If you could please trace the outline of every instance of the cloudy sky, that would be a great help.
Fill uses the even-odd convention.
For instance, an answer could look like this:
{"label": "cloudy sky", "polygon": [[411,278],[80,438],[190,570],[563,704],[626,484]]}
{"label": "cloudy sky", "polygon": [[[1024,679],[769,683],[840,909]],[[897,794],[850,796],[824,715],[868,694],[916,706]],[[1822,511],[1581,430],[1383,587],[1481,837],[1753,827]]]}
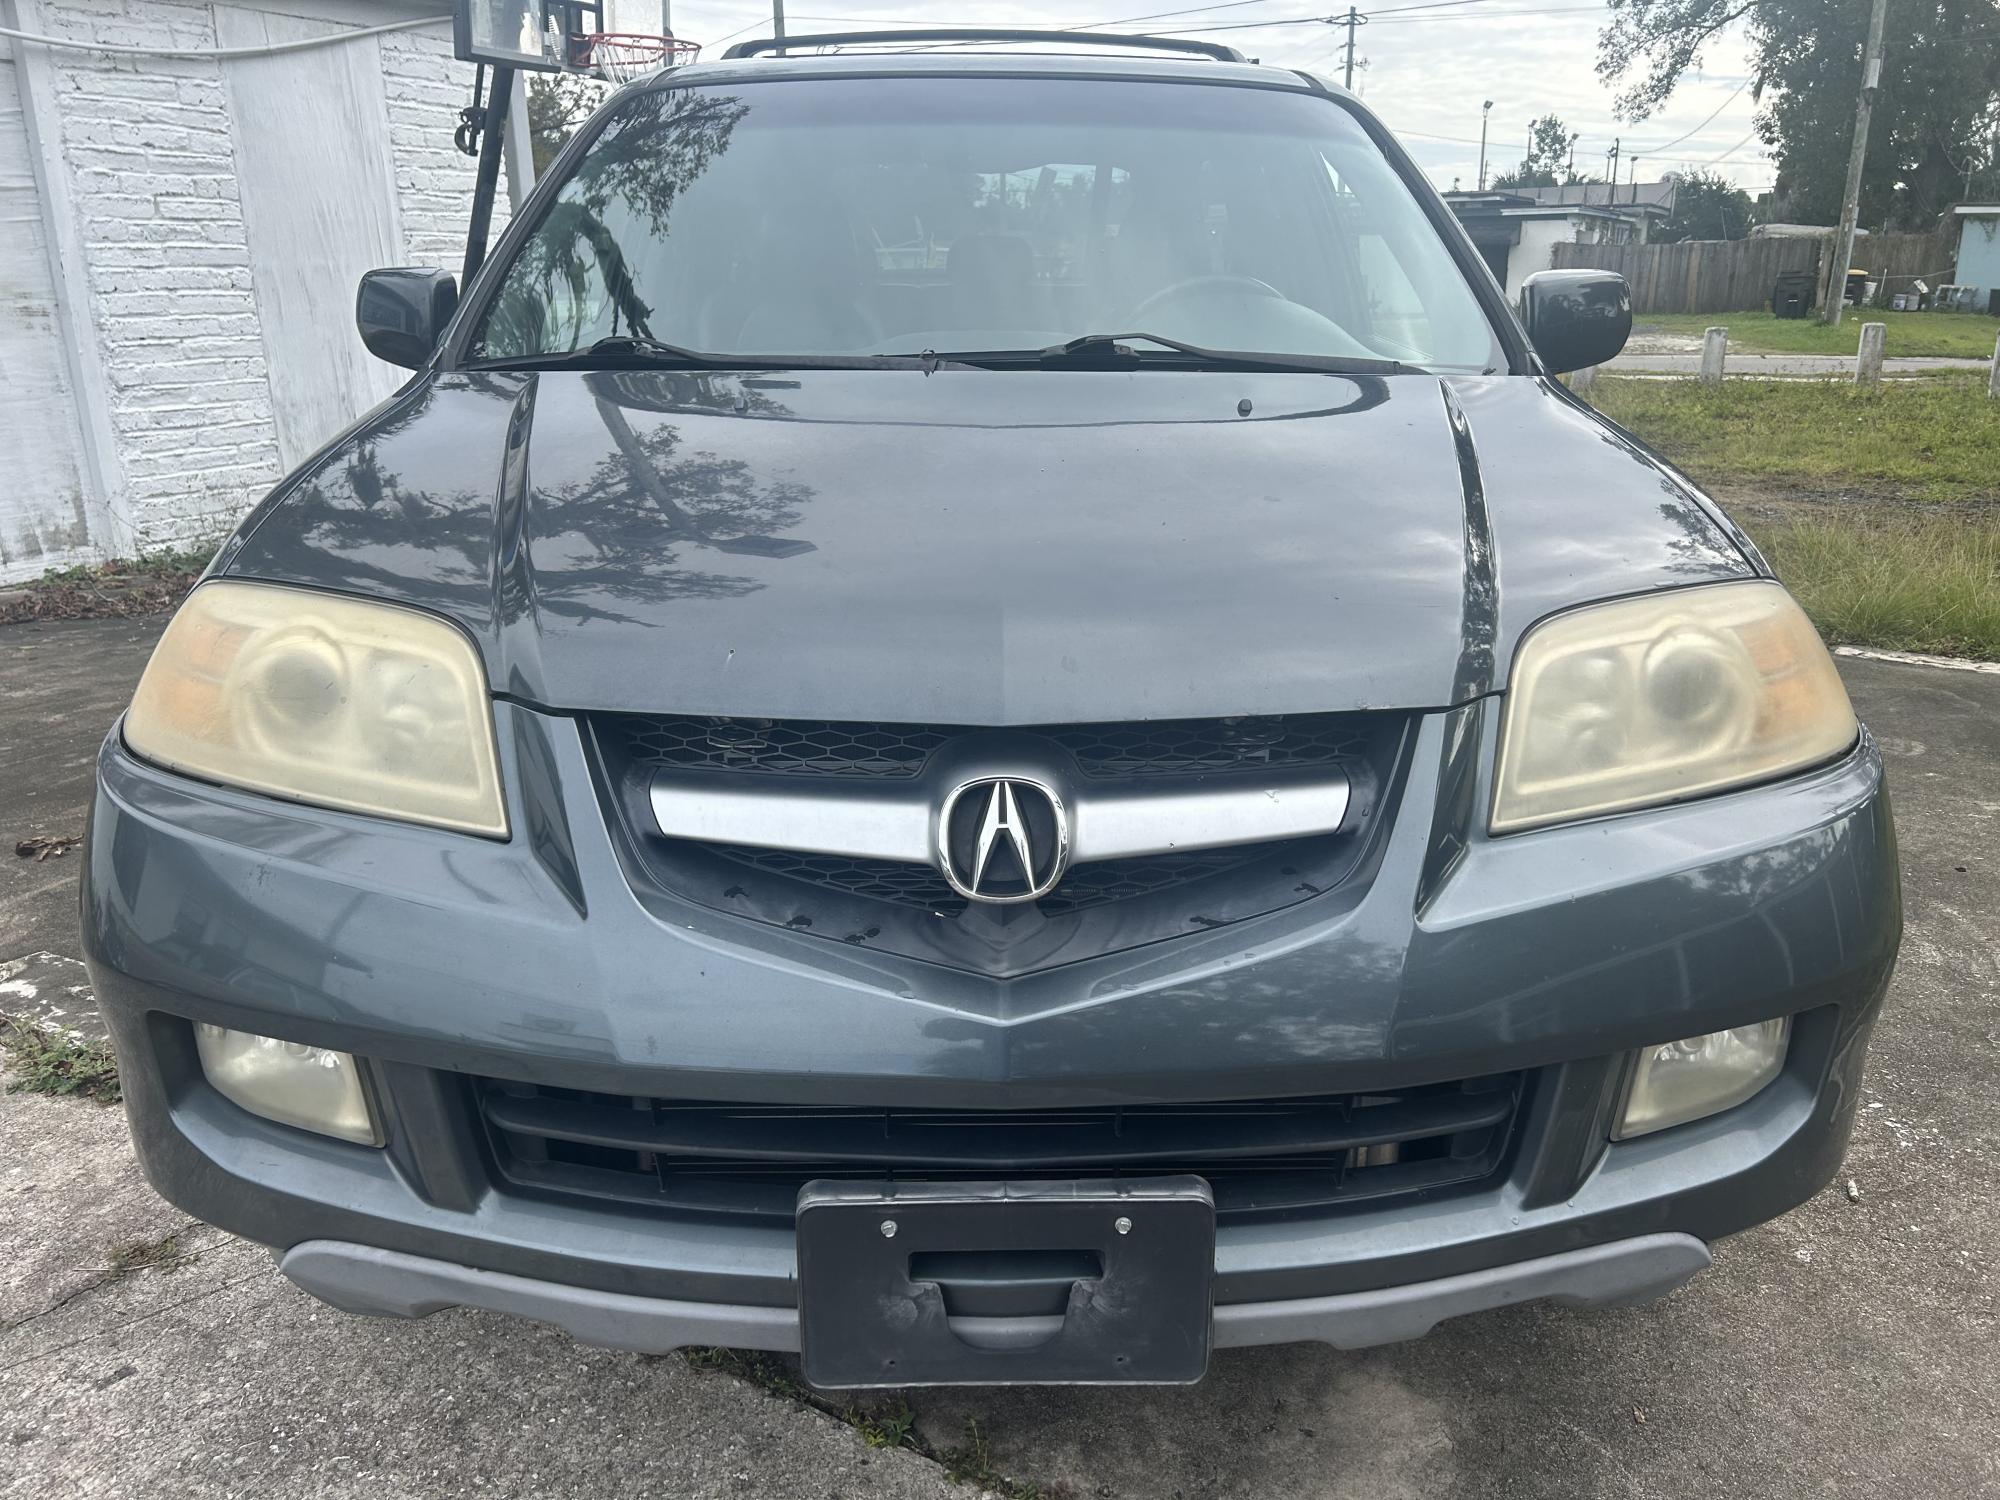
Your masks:
{"label": "cloudy sky", "polygon": [[[1478,168],[1481,101],[1491,97],[1489,172],[1515,164],[1523,156],[1529,120],[1553,111],[1578,133],[1577,164],[1602,177],[1613,139],[1622,140],[1627,157],[1636,152],[1642,180],[1672,169],[1711,165],[1754,193],[1770,186],[1774,171],[1754,135],[1742,37],[1730,33],[1708,49],[1702,74],[1684,80],[1665,112],[1636,126],[1616,120],[1609,91],[1594,73],[1595,39],[1606,7],[1596,0],[1380,0],[1359,33],[1357,88],[1398,134],[1440,188],[1475,186]],[[1314,0],[1244,0],[1198,8],[1198,0],[1020,0],[929,0],[787,0],[788,27],[795,33],[873,25],[982,24],[1040,27],[1128,21],[1127,30],[1168,30],[1227,42],[1267,63],[1312,68],[1337,78],[1345,29],[1297,17],[1315,15]],[[768,10],[742,0],[671,0],[675,32],[715,50],[734,36],[768,35]]]}

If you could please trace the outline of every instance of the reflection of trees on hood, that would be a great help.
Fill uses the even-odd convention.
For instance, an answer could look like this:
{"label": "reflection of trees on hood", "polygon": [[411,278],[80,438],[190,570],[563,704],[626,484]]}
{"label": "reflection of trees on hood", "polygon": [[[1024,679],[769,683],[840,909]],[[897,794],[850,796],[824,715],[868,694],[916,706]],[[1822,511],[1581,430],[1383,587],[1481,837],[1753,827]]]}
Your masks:
{"label": "reflection of trees on hood", "polygon": [[[792,481],[762,479],[750,463],[704,450],[688,451],[681,424],[598,397],[600,417],[608,407],[633,442],[629,452],[610,435],[601,458],[570,475],[547,476],[524,497],[534,610],[570,620],[630,619],[615,607],[622,601],[736,597],[764,587],[759,579],[693,565],[709,557],[726,566],[732,553],[784,557],[811,545],[780,535],[798,524],[812,488]],[[431,458],[439,435],[418,420],[436,405],[433,386],[318,470],[289,496],[288,544],[311,552],[315,579],[328,586],[393,598],[403,596],[413,565],[421,559],[425,601],[441,608],[455,603],[475,618],[494,601],[495,569],[508,572],[506,537],[496,534],[496,496],[472,488],[437,491],[408,482],[404,458],[414,451]],[[705,375],[681,381],[696,410],[729,404],[717,383]],[[518,402],[520,376],[474,377],[492,395]]]}
{"label": "reflection of trees on hood", "polygon": [[638,96],[608,123],[510,267],[481,340],[481,355],[505,357],[568,347],[560,323],[550,328],[551,309],[587,306],[592,281],[600,278],[615,309],[615,330],[648,336],[652,309],[638,298],[626,256],[603,216],[612,203],[652,240],[666,237],[675,200],[728,148],[731,133],[749,108],[735,96],[704,89],[675,88]]}

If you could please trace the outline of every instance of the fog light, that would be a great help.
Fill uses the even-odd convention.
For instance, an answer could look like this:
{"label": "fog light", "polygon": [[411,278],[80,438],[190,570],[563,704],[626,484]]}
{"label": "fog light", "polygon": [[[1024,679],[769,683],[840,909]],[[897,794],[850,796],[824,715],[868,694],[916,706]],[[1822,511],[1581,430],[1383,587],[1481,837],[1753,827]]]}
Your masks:
{"label": "fog light", "polygon": [[370,1112],[357,1065],[349,1054],[201,1023],[195,1027],[198,1052],[206,1076],[219,1092],[246,1110],[267,1119],[364,1144],[377,1145],[382,1141]]}
{"label": "fog light", "polygon": [[1779,1074],[1786,1053],[1790,1020],[1783,1018],[1645,1048],[1638,1053],[1613,1139],[1625,1139],[1711,1115],[1748,1100]]}

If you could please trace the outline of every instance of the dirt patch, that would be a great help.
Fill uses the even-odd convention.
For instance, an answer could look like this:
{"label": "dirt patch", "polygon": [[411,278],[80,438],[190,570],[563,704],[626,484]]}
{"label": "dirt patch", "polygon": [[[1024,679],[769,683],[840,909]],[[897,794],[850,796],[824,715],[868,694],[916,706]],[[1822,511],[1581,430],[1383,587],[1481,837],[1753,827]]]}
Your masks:
{"label": "dirt patch", "polygon": [[216,550],[213,546],[86,568],[54,570],[40,580],[0,590],[0,625],[26,621],[148,616],[173,611],[198,580]]}

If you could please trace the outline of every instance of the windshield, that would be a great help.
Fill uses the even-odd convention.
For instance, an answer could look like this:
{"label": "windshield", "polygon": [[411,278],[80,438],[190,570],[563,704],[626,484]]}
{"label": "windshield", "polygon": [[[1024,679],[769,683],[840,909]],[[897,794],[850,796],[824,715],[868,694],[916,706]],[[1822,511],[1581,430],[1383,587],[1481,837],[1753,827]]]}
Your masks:
{"label": "windshield", "polygon": [[1444,371],[1503,368],[1505,355],[1466,281],[1404,184],[1348,111],[1315,94],[1241,87],[1053,78],[876,77],[669,88],[633,96],[618,107],[515,257],[470,352],[475,359],[514,359],[583,350],[605,337],[636,337],[721,355],[880,355],[1042,349],[1090,334],[1145,332],[1220,351],[1395,361]]}

